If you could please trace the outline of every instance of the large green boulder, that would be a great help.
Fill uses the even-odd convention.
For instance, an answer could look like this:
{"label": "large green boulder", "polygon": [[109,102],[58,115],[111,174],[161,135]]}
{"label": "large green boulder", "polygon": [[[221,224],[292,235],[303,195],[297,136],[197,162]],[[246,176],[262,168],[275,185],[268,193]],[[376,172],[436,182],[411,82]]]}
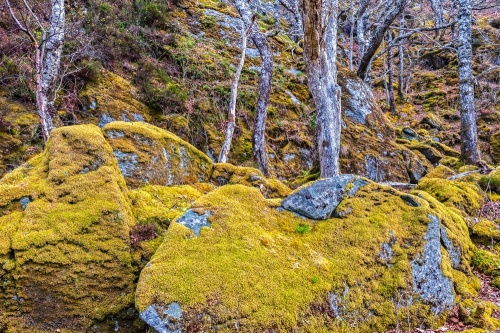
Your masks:
{"label": "large green boulder", "polygon": [[134,283],[135,271],[132,265],[129,234],[130,227],[134,224],[128,200],[124,194],[126,187],[111,148],[96,125],[81,125],[53,130],[45,151],[0,180],[0,318],[0,331],[17,332],[53,332],[57,329],[62,329],[66,332],[111,331],[115,325],[134,332]]}

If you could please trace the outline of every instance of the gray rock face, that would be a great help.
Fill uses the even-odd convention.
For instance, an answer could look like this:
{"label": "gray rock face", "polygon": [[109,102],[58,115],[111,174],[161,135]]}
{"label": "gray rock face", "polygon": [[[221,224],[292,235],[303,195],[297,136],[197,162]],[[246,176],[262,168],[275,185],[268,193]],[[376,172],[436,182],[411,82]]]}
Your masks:
{"label": "gray rock face", "polygon": [[28,197],[23,197],[20,199],[20,203],[23,211],[24,210],[25,210],[27,206],[31,201],[32,200]]}
{"label": "gray rock face", "polygon": [[140,314],[140,318],[159,333],[181,333],[181,327],[180,321],[182,317],[182,311],[181,307],[178,303],[174,302],[169,305],[166,309],[160,306],[153,304],[148,307]]}
{"label": "gray rock face", "polygon": [[[354,196],[358,190],[368,183],[357,176],[347,174],[326,179],[322,179],[315,182],[308,186],[303,188],[287,197],[282,204],[283,208],[309,218],[317,220],[323,220],[332,217],[337,207],[344,198],[345,195]],[[352,184],[352,187],[348,189],[348,184]]]}
{"label": "gray rock face", "polygon": [[211,225],[207,218],[212,214],[209,212],[204,213],[206,214],[201,215],[190,209],[183,216],[177,220],[177,223],[181,224],[190,229],[194,232],[195,236],[198,237],[200,233],[202,227],[210,227]]}
{"label": "gray rock face", "polygon": [[362,124],[366,124],[366,116],[372,113],[373,106],[373,102],[374,98],[371,89],[363,82],[359,80],[354,80],[348,79],[346,84],[346,88],[351,97],[348,100],[344,110],[344,114],[349,118],[358,123]]}
{"label": "gray rock face", "polygon": [[118,166],[123,176],[130,176],[134,175],[135,169],[138,161],[137,160],[137,155],[134,153],[126,153],[121,151],[115,150],[113,152],[118,162]]}
{"label": "gray rock face", "polygon": [[415,140],[420,141],[420,138],[418,134],[412,129],[408,127],[406,127],[402,130],[402,134],[404,137],[405,138],[410,141]]}
{"label": "gray rock face", "polygon": [[451,279],[444,276],[442,271],[441,240],[442,237],[440,223],[439,219],[435,216],[429,215],[431,221],[428,226],[428,229],[424,237],[425,243],[422,253],[418,257],[411,261],[414,291],[418,293],[426,301],[432,305],[433,311],[437,314],[449,308],[454,304],[453,283]]}
{"label": "gray rock face", "polygon": [[98,124],[99,127],[102,128],[107,124],[112,122],[116,120],[107,114],[105,113],[104,112],[101,116],[101,117]]}

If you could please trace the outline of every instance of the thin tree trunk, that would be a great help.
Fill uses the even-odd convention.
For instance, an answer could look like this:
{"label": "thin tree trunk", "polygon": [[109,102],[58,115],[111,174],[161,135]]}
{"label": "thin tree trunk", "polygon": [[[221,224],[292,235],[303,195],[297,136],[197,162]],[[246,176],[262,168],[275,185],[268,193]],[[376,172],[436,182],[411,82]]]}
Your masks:
{"label": "thin tree trunk", "polygon": [[238,85],[241,74],[244,64],[245,60],[245,56],[247,45],[247,36],[248,32],[243,21],[242,22],[242,30],[241,34],[242,40],[241,53],[241,57],[235,74],[232,82],[231,87],[230,104],[228,112],[228,121],[226,131],[225,140],[223,144],[219,155],[218,162],[221,163],[225,163],[227,162],[233,136],[235,127],[236,108]]}
{"label": "thin tree trunk", "polygon": [[[405,99],[404,88],[404,54],[403,41],[400,41],[398,48],[399,65],[398,78],[398,96],[401,103],[403,103]],[[404,12],[401,16],[400,21],[400,28],[404,28]],[[400,33],[401,35],[402,33],[402,29]]]}
{"label": "thin tree trunk", "polygon": [[350,22],[349,43],[349,70],[353,72],[353,59],[354,39],[354,29],[355,19],[354,4],[353,0],[350,1],[351,11]]}
{"label": "thin tree trunk", "polygon": [[[440,27],[444,25],[444,15],[443,0],[430,0],[431,7],[434,13],[435,19],[435,27]],[[436,35],[438,32],[438,30],[436,30]]]}
{"label": "thin tree trunk", "polygon": [[257,24],[253,25],[254,16],[246,0],[235,0],[235,4],[238,11],[246,26],[251,26],[251,37],[253,42],[257,48],[262,59],[261,76],[259,88],[259,93],[256,108],[256,117],[254,130],[252,138],[253,148],[253,154],[259,168],[266,177],[270,175],[269,163],[266,148],[266,144],[265,133],[267,117],[267,111],[270,94],[273,68],[273,61],[270,47],[265,36],[260,30]]}
{"label": "thin tree trunk", "polygon": [[365,80],[371,63],[372,58],[375,53],[379,47],[384,37],[385,33],[388,29],[390,25],[398,15],[402,13],[405,7],[408,0],[397,0],[391,7],[380,24],[376,29],[369,43],[367,48],[363,51],[363,55],[360,63],[358,69],[357,74],[361,79]]}
{"label": "thin tree trunk", "polygon": [[388,85],[389,105],[391,114],[396,116],[396,109],[393,84],[394,84],[393,79],[393,53],[391,45],[393,39],[392,32],[390,29],[388,32],[388,40],[387,61],[387,65]]}
{"label": "thin tree trunk", "polygon": [[64,40],[64,31],[65,19],[64,0],[51,0],[51,12],[49,33],[44,45],[44,52],[42,62],[41,84],[42,96],[47,111],[52,117],[57,116],[54,107],[55,94],[56,94],[55,88],[57,79],[59,74],[60,64]]}
{"label": "thin tree trunk", "polygon": [[340,173],[339,155],[341,126],[340,93],[340,88],[337,83],[336,53],[338,0],[301,0],[301,7],[304,29],[304,47],[309,89],[314,99],[316,110],[316,141],[320,165],[320,174],[322,178],[332,177]]}
{"label": "thin tree trunk", "polygon": [[476,121],[476,114],[474,108],[474,92],[472,68],[472,49],[471,40],[472,8],[470,0],[459,0],[458,27],[458,63],[459,87],[460,94],[459,98],[461,119],[461,158],[465,163],[474,165],[480,162],[480,153],[478,147],[478,143]]}

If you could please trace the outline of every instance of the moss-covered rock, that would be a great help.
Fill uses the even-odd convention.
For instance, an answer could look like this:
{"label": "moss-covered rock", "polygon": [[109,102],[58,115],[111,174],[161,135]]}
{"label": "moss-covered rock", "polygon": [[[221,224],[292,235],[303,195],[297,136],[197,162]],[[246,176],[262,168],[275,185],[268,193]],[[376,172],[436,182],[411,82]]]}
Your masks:
{"label": "moss-covered rock", "polygon": [[441,202],[450,207],[454,207],[460,211],[472,216],[476,214],[477,211],[481,206],[483,202],[483,197],[481,193],[481,189],[475,183],[462,181],[455,181],[446,179],[432,178],[426,177],[420,181],[415,189],[427,192]]}
{"label": "moss-covered rock", "polygon": [[491,151],[491,155],[495,163],[500,163],[500,131],[498,131],[492,135],[491,136],[490,141]]}
{"label": "moss-covered rock", "polygon": [[106,125],[103,129],[112,148],[120,169],[127,182],[128,187],[138,188],[148,184],[168,186],[173,185],[191,184],[209,181],[213,166],[209,157],[188,143],[171,133],[149,124],[138,122],[113,122]]}
{"label": "moss-covered rock", "polygon": [[[392,327],[409,313],[411,322],[427,325],[443,323],[444,316],[434,314],[444,312],[454,303],[453,281],[455,272],[462,271],[461,282],[470,289],[474,281],[468,279],[472,244],[463,218],[426,193],[416,191],[414,196],[369,182],[353,196],[343,199],[336,210],[346,212],[343,218],[334,218],[319,222],[302,218],[279,208],[281,201],[277,199],[266,199],[257,188],[239,185],[223,186],[199,198],[194,205],[205,226],[194,233],[183,217],[170,225],[163,243],[141,273],[136,294],[136,305],[143,319],[159,331],[167,327],[172,330],[194,328],[208,332],[222,331],[261,332],[265,331],[330,332],[335,331],[362,332],[383,331]],[[397,309],[395,299],[401,300]]]}
{"label": "moss-covered rock", "polygon": [[[84,331],[94,327],[106,330],[106,320],[112,317],[122,326],[134,331],[132,303],[135,276],[130,251],[129,228],[135,224],[127,198],[124,193],[126,186],[110,147],[98,127],[91,125],[82,125],[54,130],[44,152],[0,180],[0,276],[2,283],[0,290],[1,305],[0,318],[13,331],[53,331],[59,328],[65,328],[70,331]],[[132,315],[127,317],[127,308]]]}
{"label": "moss-covered rock", "polygon": [[489,174],[485,176],[481,177],[479,183],[481,187],[486,193],[493,192],[500,194],[500,167],[498,167]]}
{"label": "moss-covered rock", "polygon": [[269,178],[265,177],[260,170],[247,167],[239,167],[226,163],[216,163],[211,178],[211,180],[218,186],[229,184],[239,184],[249,186],[257,187],[260,189],[264,196],[271,198],[282,198],[290,194],[291,190],[277,179]]}

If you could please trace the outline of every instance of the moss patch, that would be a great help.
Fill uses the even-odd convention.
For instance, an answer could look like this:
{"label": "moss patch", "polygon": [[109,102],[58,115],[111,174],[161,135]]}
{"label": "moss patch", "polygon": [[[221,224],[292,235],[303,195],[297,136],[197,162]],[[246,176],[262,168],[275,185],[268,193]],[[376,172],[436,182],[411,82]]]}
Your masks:
{"label": "moss patch", "polygon": [[[5,176],[0,183],[0,222],[0,267],[2,310],[0,315],[19,331],[27,330],[24,324],[35,325],[32,329],[49,330],[64,327],[74,330],[84,330],[125,309],[133,302],[133,289],[134,273],[130,251],[129,229],[134,223],[127,199],[123,193],[126,189],[110,147],[105,140],[99,128],[91,124],[61,128],[54,130],[44,152],[13,172]],[[16,204],[21,197],[30,197],[30,202],[24,211]]]}

